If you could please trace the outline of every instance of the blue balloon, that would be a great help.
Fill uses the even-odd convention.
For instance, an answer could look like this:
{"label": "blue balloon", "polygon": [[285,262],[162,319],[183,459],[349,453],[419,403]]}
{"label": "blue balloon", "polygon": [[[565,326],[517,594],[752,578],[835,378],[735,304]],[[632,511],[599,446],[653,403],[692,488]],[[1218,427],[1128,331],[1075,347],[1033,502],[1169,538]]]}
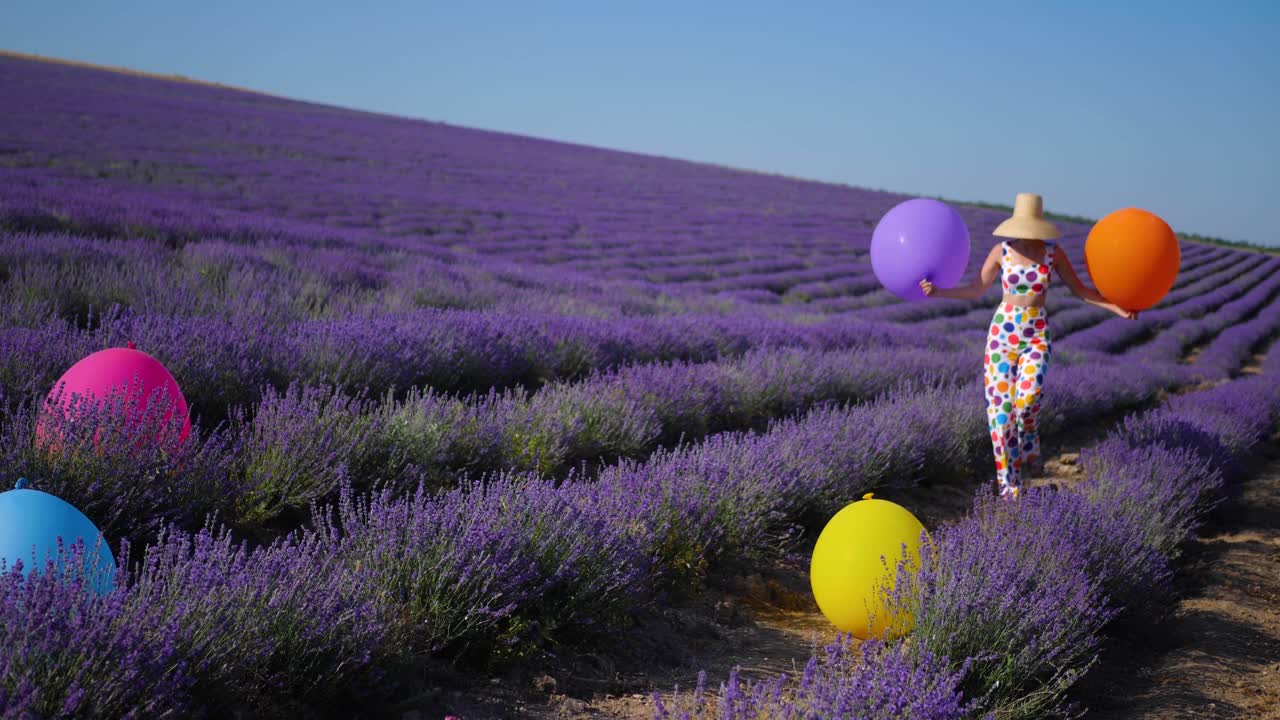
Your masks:
{"label": "blue balloon", "polygon": [[58,539],[62,538],[64,549],[80,539],[84,543],[86,578],[89,586],[101,595],[110,592],[114,585],[115,562],[109,546],[105,539],[99,542],[100,533],[96,526],[78,509],[58,497],[36,490],[24,489],[24,482],[19,480],[18,489],[0,493],[0,560],[10,569],[21,559],[25,575],[33,570],[33,554],[36,567],[43,570],[48,559],[57,559]]}

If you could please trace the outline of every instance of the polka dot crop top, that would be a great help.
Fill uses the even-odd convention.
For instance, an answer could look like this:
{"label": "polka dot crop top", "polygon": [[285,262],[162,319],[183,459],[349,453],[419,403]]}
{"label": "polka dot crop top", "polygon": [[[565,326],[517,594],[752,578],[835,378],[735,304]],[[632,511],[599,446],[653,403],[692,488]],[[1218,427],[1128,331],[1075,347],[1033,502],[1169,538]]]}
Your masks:
{"label": "polka dot crop top", "polygon": [[1054,243],[1046,243],[1045,262],[1038,264],[1013,264],[1013,257],[1007,242],[1001,242],[1002,289],[1005,294],[1013,296],[1026,296],[1033,297],[1044,294],[1048,288],[1056,247]]}

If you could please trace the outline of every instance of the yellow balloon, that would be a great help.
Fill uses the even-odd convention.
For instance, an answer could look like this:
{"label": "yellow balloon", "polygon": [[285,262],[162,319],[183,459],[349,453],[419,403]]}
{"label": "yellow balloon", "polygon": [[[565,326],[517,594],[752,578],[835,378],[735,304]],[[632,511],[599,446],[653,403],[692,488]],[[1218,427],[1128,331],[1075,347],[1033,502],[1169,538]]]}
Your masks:
{"label": "yellow balloon", "polygon": [[869,492],[863,499],[847,505],[830,520],[818,538],[813,554],[810,571],[811,587],[820,610],[840,631],[849,632],[862,639],[881,636],[891,624],[895,631],[904,632],[909,628],[911,618],[890,618],[878,591],[882,588],[893,589],[898,565],[903,561],[903,544],[907,549],[906,559],[919,568],[922,524],[906,509],[892,502],[876,499]]}

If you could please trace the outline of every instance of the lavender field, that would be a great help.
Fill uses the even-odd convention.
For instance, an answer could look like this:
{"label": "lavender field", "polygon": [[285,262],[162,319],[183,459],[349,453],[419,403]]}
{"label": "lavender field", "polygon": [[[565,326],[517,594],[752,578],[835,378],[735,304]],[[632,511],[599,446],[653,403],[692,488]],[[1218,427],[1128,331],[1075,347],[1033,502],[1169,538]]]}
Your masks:
{"label": "lavender field", "polygon": [[[527,685],[578,657],[631,658],[666,610],[715,591],[717,574],[803,552],[832,513],[862,495],[983,486],[969,510],[930,528],[936,542],[924,571],[901,579],[895,600],[917,619],[908,641],[860,647],[846,638],[815,654],[798,677],[687,676],[678,694],[662,675],[645,687],[577,689],[577,696],[627,691],[645,696],[638,713],[660,717],[1034,718],[1070,714],[1076,687],[1130,617],[1160,622],[1160,599],[1172,592],[1181,546],[1240,483],[1280,417],[1280,352],[1267,352],[1280,329],[1280,256],[1184,242],[1179,280],[1163,302],[1132,323],[1074,299],[1060,286],[1050,292],[1056,348],[1041,430],[1080,457],[1069,491],[1036,490],[1015,507],[994,503],[980,361],[996,290],[979,301],[900,302],[879,287],[867,256],[874,224],[905,196],[321,106],[228,89],[0,56],[0,488],[21,478],[80,507],[107,536],[120,562],[114,591],[101,599],[81,584],[11,571],[0,577],[0,717],[523,717],[552,712],[528,704]],[[176,377],[193,412],[192,435],[177,451],[140,451],[126,429],[104,434],[89,427],[67,443],[95,452],[43,452],[34,441],[37,412],[57,377],[87,353],[134,342]],[[958,205],[971,233],[973,273],[1005,212]],[[1083,275],[1086,225],[1061,223],[1063,248]],[[502,699],[466,714],[485,693]]]}

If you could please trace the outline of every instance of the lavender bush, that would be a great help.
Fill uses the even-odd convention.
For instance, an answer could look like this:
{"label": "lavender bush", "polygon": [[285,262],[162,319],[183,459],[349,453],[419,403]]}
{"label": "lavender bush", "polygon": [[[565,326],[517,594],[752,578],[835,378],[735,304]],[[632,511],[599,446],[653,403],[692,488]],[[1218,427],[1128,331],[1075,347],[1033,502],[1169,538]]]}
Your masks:
{"label": "lavender bush", "polygon": [[567,627],[583,631],[606,627],[628,603],[637,603],[650,560],[639,552],[624,528],[574,507],[550,484],[540,480],[511,478],[480,485],[468,485],[435,498],[423,492],[398,500],[386,491],[368,498],[345,497],[335,525],[345,539],[339,560],[355,574],[356,592],[369,598],[394,623],[395,641],[414,654],[469,651],[487,654],[486,662],[530,652]]}
{"label": "lavender bush", "polygon": [[331,388],[293,386],[281,395],[269,389],[250,421],[241,415],[234,425],[244,441],[239,458],[242,484],[237,493],[236,519],[252,526],[273,519],[285,512],[303,510],[313,503],[333,496],[342,482],[351,478],[352,469],[362,469],[362,459],[376,452],[371,416],[362,412],[363,403]]}
{"label": "lavender bush", "polygon": [[[6,717],[56,716],[142,718],[176,714],[188,711],[195,670],[181,652],[177,638],[182,628],[178,621],[137,623],[124,592],[117,591],[101,597],[85,584],[82,573],[83,545],[78,542],[56,558],[50,558],[45,568],[24,578],[20,563],[0,573],[0,672],[0,711]],[[72,572],[59,572],[59,566]]]}
{"label": "lavender bush", "polygon": [[855,649],[846,636],[826,647],[824,656],[811,658],[798,682],[793,683],[784,675],[765,683],[742,681],[735,670],[720,687],[717,699],[708,698],[705,689],[705,673],[700,674],[687,710],[676,697],[665,701],[659,693],[654,695],[656,720],[715,718],[726,720],[751,720],[780,717],[833,718],[854,717],[870,720],[956,720],[979,717],[977,701],[965,701],[960,690],[969,663],[953,670],[945,658],[936,658],[927,651],[912,655],[901,645],[887,647],[872,640]]}
{"label": "lavender bush", "polygon": [[139,567],[127,585],[117,590],[133,623],[142,628],[178,626],[171,641],[194,677],[191,692],[195,705],[218,717],[231,712],[287,712],[289,708],[316,707],[378,683],[381,673],[372,661],[389,647],[387,620],[361,592],[362,574],[345,562],[336,538],[325,533],[301,532],[265,547],[252,550],[222,531],[206,530],[191,534],[171,531],[146,550]]}
{"label": "lavender bush", "polygon": [[[1200,522],[1201,518],[1219,502],[1224,481],[1221,468],[1215,466],[1213,458],[1186,447],[1134,446],[1121,437],[1113,437],[1082,451],[1080,461],[1088,479],[1080,490],[1099,513],[1123,515],[1139,519],[1143,549],[1136,554],[1145,558],[1148,547],[1167,560],[1177,559],[1181,544]],[[1129,588],[1112,587],[1111,594],[1120,604],[1146,606],[1158,596],[1166,569],[1154,562],[1134,566],[1134,580]]]}
{"label": "lavender bush", "polygon": [[[275,713],[318,703],[376,684],[380,677],[371,664],[376,650],[387,646],[384,624],[370,603],[356,595],[358,577],[342,566],[331,538],[308,532],[254,552],[233,542],[227,533],[205,531],[192,535],[171,531],[143,550],[137,570],[118,570],[114,591],[101,597],[86,587],[77,573],[50,570],[23,578],[20,566],[0,574],[0,639],[0,698],[7,717],[28,714],[103,717],[154,717],[169,714],[225,716],[228,712]],[[118,552],[121,559],[131,556],[127,545]]]}
{"label": "lavender bush", "polygon": [[121,389],[95,402],[76,396],[64,407],[60,391],[49,402],[25,398],[0,420],[0,483],[9,488],[20,477],[29,477],[32,487],[64,498],[86,513],[108,537],[152,537],[167,520],[191,526],[199,525],[207,514],[229,511],[238,491],[235,467],[242,446],[234,435],[220,428],[206,434],[195,426],[187,440],[180,442],[181,417],[175,413],[166,423],[172,404],[162,390],[145,399],[137,388],[127,393]]}
{"label": "lavender bush", "polygon": [[1090,555],[1075,539],[1058,531],[1058,526],[1029,523],[1017,509],[998,502],[989,493],[980,495],[971,517],[934,533],[935,542],[922,548],[920,567],[903,569],[889,602],[894,616],[913,618],[911,647],[954,658],[973,658],[968,690],[986,691],[986,702],[1001,717],[1041,717],[1063,711],[1067,691],[1097,659],[1100,631],[1112,614],[1102,604],[1099,580],[1089,574]]}

